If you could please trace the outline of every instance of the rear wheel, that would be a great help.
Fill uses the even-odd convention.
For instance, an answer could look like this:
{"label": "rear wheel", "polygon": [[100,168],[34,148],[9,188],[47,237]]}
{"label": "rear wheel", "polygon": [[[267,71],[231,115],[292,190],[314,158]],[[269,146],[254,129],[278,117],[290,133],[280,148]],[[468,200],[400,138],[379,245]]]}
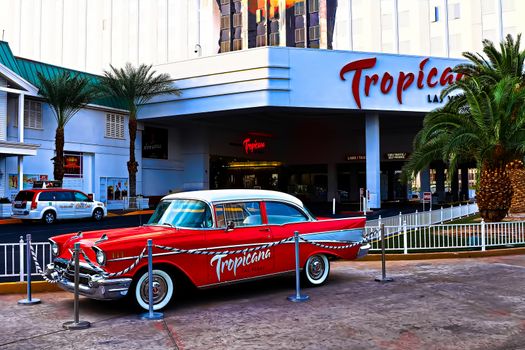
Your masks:
{"label": "rear wheel", "polygon": [[317,254],[309,257],[305,264],[303,271],[303,278],[306,283],[311,286],[319,286],[326,283],[329,274],[330,268],[330,264],[328,259],[326,255],[322,254]]}
{"label": "rear wheel", "polygon": [[97,207],[94,211],[92,216],[95,221],[101,221],[103,219],[104,215],[104,213],[102,209],[98,208]]}
{"label": "rear wheel", "polygon": [[[174,284],[172,276],[164,270],[160,269],[155,269],[152,271],[153,279],[153,310],[160,310],[167,306],[173,297],[174,295]],[[134,286],[135,300],[138,306],[146,310],[149,310],[149,285],[148,272],[146,271],[141,274]]]}
{"label": "rear wheel", "polygon": [[48,210],[43,215],[42,220],[47,224],[53,224],[56,220],[56,215],[54,211]]}

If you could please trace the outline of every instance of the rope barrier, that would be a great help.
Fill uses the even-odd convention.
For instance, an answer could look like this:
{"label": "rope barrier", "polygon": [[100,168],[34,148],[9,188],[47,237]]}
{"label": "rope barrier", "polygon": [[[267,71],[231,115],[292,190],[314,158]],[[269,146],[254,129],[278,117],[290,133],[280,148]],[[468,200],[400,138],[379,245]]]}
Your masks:
{"label": "rope barrier", "polygon": [[32,258],[35,264],[36,270],[37,273],[41,275],[42,278],[46,281],[50,283],[57,283],[58,281],[50,279],[47,276],[42,269],[37,259],[36,253],[33,246],[31,245],[30,244],[30,249]]}
{"label": "rope barrier", "polygon": [[358,245],[362,244],[362,242],[357,242],[350,244],[342,246],[331,246],[323,244],[308,240],[303,237],[299,236],[299,239],[305,242],[322,248],[329,249],[337,249],[335,250],[342,249],[346,249],[354,247]]}

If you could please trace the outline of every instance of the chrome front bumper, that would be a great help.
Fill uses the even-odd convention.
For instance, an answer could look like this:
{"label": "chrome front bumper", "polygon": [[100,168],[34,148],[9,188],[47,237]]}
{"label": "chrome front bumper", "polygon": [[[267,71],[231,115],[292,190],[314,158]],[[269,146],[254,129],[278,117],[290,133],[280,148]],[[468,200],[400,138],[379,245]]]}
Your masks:
{"label": "chrome front bumper", "polygon": [[[102,300],[114,300],[122,298],[127,295],[132,280],[131,278],[105,279],[98,275],[93,275],[81,274],[82,280],[88,280],[87,284],[85,283],[79,283],[79,294],[93,299]],[[54,264],[47,265],[45,274],[49,279],[57,282],[58,286],[66,291],[74,293],[74,281],[65,276],[65,270]]]}
{"label": "chrome front bumper", "polygon": [[366,244],[361,246],[357,255],[357,259],[361,258],[367,255],[368,255],[369,249],[370,251],[371,246],[370,244]]}

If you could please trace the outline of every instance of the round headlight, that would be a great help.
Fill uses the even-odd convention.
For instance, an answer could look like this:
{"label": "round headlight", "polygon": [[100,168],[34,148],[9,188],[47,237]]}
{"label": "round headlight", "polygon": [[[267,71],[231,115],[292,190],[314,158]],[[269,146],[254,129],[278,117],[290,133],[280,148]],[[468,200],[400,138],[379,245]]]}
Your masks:
{"label": "round headlight", "polygon": [[102,250],[98,249],[96,249],[96,259],[98,264],[102,266],[103,265],[105,264],[106,258],[105,254]]}

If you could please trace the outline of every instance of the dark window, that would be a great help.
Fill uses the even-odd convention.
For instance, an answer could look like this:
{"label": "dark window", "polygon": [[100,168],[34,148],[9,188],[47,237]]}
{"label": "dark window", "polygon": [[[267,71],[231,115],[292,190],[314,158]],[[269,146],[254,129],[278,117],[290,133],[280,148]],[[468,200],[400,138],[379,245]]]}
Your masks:
{"label": "dark window", "polygon": [[73,201],[75,200],[72,192],[69,192],[62,191],[58,192],[55,192],[55,200],[58,201]]}
{"label": "dark window", "polygon": [[74,193],[75,201],[80,202],[88,202],[89,200],[89,199],[85,194],[78,192],[76,192]]}
{"label": "dark window", "polygon": [[15,201],[32,201],[35,193],[31,191],[20,191],[15,198]]}
{"label": "dark window", "polygon": [[287,223],[296,222],[308,221],[308,217],[304,215],[301,211],[294,207],[290,205],[282,203],[276,202],[265,202],[266,212],[269,224],[283,224]]}
{"label": "dark window", "polygon": [[41,201],[53,201],[54,199],[54,193],[56,192],[41,192],[38,198],[40,202]]}

